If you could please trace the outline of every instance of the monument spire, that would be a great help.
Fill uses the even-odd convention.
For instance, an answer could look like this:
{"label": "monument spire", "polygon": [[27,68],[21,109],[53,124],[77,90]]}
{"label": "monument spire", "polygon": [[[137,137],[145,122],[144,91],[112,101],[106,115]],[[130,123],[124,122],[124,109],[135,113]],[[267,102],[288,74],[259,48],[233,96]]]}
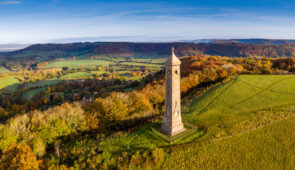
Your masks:
{"label": "monument spire", "polygon": [[184,127],[182,122],[181,111],[181,105],[180,84],[180,68],[181,62],[174,53],[174,49],[172,46],[171,52],[171,56],[167,59],[166,64],[166,73],[165,94],[165,109],[164,118],[163,122],[161,126],[161,131],[171,136],[172,136],[183,131]]}

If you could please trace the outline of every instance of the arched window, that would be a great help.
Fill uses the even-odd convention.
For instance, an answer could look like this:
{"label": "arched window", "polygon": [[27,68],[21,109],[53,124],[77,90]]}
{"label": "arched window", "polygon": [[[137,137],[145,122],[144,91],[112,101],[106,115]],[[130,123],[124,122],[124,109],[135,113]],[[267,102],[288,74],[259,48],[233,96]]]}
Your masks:
{"label": "arched window", "polygon": [[178,70],[175,70],[175,74],[178,75]]}

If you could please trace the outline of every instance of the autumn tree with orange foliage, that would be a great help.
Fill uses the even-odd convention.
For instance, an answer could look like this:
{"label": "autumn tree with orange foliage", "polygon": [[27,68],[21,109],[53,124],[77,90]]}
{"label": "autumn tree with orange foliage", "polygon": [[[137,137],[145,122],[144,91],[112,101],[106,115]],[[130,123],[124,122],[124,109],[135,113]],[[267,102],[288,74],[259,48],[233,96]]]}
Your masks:
{"label": "autumn tree with orange foliage", "polygon": [[2,170],[13,169],[32,170],[37,170],[39,169],[39,165],[38,161],[36,157],[29,146],[25,145],[25,146],[20,144],[14,143],[12,145],[3,151],[3,154],[0,160],[0,169]]}

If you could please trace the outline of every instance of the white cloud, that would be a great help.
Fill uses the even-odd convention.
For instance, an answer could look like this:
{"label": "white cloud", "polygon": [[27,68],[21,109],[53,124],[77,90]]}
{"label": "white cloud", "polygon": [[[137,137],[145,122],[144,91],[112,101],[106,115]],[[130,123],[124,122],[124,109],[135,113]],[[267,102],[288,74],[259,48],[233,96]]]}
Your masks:
{"label": "white cloud", "polygon": [[3,1],[1,2],[0,3],[2,5],[17,5],[22,3],[19,1]]}

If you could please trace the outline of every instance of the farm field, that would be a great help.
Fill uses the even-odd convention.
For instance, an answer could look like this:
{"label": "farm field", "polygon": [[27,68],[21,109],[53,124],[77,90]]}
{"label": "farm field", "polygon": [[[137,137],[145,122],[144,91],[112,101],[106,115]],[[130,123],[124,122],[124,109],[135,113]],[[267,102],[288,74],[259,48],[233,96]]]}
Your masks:
{"label": "farm field", "polygon": [[61,77],[60,79],[66,80],[67,79],[81,79],[90,78],[88,77],[93,76],[93,74],[86,72],[77,72],[75,73],[71,73],[67,75]]}
{"label": "farm field", "polygon": [[164,64],[166,62],[167,58],[160,58],[156,59],[152,59],[152,62],[150,63],[159,64]]}
{"label": "farm field", "polygon": [[3,73],[12,72],[6,68],[2,66],[0,66],[0,74]]}
{"label": "farm field", "polygon": [[39,88],[35,89],[25,92],[22,96],[23,99],[30,100],[36,95],[40,93],[45,91],[47,88]]}
{"label": "farm field", "polygon": [[158,64],[146,63],[142,63],[128,62],[123,62],[119,64],[133,66],[148,67],[153,67],[160,68],[164,66],[165,65]]}
{"label": "farm field", "polygon": [[110,64],[114,64],[114,63],[110,61],[100,60],[95,60],[86,59],[82,60],[73,60],[59,61],[55,61],[47,65],[46,68],[53,68],[70,67],[74,68],[89,67],[95,67],[97,65],[105,66],[109,66]]}
{"label": "farm field", "polygon": [[26,89],[29,88],[41,87],[48,86],[56,85],[61,82],[61,80],[55,79],[51,79],[47,80],[43,80],[38,82],[30,83],[25,84],[24,88]]}
{"label": "farm field", "polygon": [[137,62],[144,62],[154,64],[164,64],[167,59],[168,58],[157,58],[153,59],[136,59]]}
{"label": "farm field", "polygon": [[99,76],[107,72],[103,71],[91,71],[92,74]]}
{"label": "farm field", "polygon": [[131,80],[135,81],[133,80],[139,80],[143,77],[141,76],[124,76],[124,79],[128,81]]}
{"label": "farm field", "polygon": [[14,91],[17,87],[17,85],[19,82],[19,80],[12,76],[8,76],[10,77],[1,77],[0,80],[0,87],[2,90],[0,91],[5,92],[10,92]]}
{"label": "farm field", "polygon": [[151,130],[151,128],[156,129],[160,127],[161,121],[157,121],[151,124],[143,126],[138,130],[128,135],[118,138],[111,138],[107,139],[102,142],[102,148],[104,148],[103,157],[108,160],[108,154],[116,152],[122,152],[127,146],[131,149],[150,147],[154,145],[164,148],[169,147],[170,152],[165,154],[166,162],[161,166],[169,168],[182,167],[197,169],[213,169],[217,167],[224,169],[253,169],[253,166],[262,168],[267,167],[277,169],[284,166],[288,169],[295,166],[295,140],[294,142],[295,134],[295,96],[292,92],[295,88],[292,83],[295,79],[295,76],[257,75],[240,75],[228,82],[215,87],[206,92],[204,95],[193,100],[189,106],[182,113],[185,124],[193,125],[200,128],[187,136],[181,136],[170,146],[169,142],[159,135]]}

